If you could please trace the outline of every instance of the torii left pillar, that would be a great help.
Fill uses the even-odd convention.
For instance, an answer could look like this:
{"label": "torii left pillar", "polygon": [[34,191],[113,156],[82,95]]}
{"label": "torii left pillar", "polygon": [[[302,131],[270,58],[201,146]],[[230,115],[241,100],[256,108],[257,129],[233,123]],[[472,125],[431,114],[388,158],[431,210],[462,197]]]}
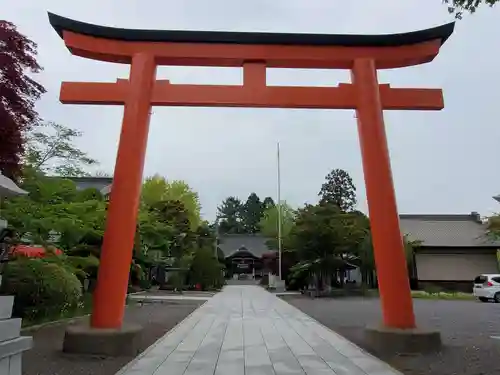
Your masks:
{"label": "torii left pillar", "polygon": [[106,233],[101,252],[97,285],[93,298],[93,311],[91,317],[91,329],[80,326],[68,327],[63,345],[63,351],[75,353],[91,353],[114,356],[138,354],[141,326],[123,324],[123,320],[137,219],[150,120],[152,91],[156,76],[156,63],[153,55],[146,53],[139,53],[132,56],[128,89],[124,105],[124,112],[110,200],[107,216]]}
{"label": "torii left pillar", "polygon": [[120,328],[122,324],[132,255],[146,150],[148,138],[151,109],[151,99],[153,87],[156,77],[156,65],[154,56],[144,53],[140,53],[133,56],[131,65],[127,99],[124,108],[124,114],[113,181],[113,187],[111,191],[111,203],[107,215],[106,235],[102,247],[97,285],[94,295],[94,307],[91,319],[91,326],[95,328]]}

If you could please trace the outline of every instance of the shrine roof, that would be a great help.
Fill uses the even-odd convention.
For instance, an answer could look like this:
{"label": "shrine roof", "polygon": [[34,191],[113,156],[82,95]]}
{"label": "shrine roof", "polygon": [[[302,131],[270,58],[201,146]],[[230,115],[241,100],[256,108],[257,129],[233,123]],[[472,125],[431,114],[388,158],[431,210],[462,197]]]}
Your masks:
{"label": "shrine roof", "polygon": [[237,254],[238,252],[243,251],[247,252],[258,258],[262,257],[262,255],[270,251],[267,246],[266,242],[269,238],[262,236],[258,234],[225,234],[220,236],[221,243],[220,241],[219,248],[223,251],[225,258],[230,257]]}
{"label": "shrine roof", "polygon": [[264,45],[340,46],[353,47],[395,47],[399,46],[417,44],[434,40],[441,40],[441,45],[449,38],[454,29],[454,22],[427,29],[405,33],[370,35],[344,34],[281,33],[255,32],[205,31],[171,30],[153,30],[117,28],[97,25],[78,21],[63,17],[49,12],[49,21],[57,33],[62,37],[64,31],[100,38],[134,42],[161,42],[184,43]]}

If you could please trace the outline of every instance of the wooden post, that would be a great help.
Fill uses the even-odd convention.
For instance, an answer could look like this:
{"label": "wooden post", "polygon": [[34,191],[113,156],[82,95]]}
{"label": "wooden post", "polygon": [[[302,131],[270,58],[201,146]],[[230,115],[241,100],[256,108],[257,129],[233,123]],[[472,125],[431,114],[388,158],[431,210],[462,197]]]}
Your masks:
{"label": "wooden post", "polygon": [[97,285],[94,295],[94,303],[91,324],[93,328],[117,329],[121,327],[124,313],[134,241],[142,181],[143,169],[148,137],[151,106],[151,97],[156,74],[156,64],[153,56],[145,53],[140,53],[133,56],[130,72],[130,82],[124,110],[124,114],[107,217],[106,230],[101,254]]}
{"label": "wooden post", "polygon": [[416,327],[402,235],[400,227],[385,129],[376,68],[373,60],[369,59],[355,60],[352,70],[352,79],[357,91],[357,110],[358,128],[369,209],[369,213],[379,287],[382,306],[384,323],[387,327],[404,329]]}

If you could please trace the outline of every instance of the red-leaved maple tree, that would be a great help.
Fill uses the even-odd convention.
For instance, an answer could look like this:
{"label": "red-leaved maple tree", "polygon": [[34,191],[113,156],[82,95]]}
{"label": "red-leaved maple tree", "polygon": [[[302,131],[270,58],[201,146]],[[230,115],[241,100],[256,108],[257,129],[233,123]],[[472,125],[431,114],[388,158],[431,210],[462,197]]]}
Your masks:
{"label": "red-leaved maple tree", "polygon": [[38,123],[39,117],[35,109],[35,103],[45,91],[44,87],[31,78],[27,73],[38,73],[41,69],[36,60],[37,50],[37,44],[19,33],[15,25],[7,21],[0,20],[0,171],[5,175],[12,178],[17,178],[20,174],[25,132]]}

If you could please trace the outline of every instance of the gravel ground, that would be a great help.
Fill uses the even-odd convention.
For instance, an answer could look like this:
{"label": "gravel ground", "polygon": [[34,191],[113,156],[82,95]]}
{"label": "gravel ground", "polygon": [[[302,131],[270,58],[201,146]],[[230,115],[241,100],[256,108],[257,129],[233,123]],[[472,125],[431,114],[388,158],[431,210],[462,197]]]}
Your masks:
{"label": "gravel ground", "polygon": [[284,296],[282,298],[331,329],[376,355],[407,375],[500,375],[500,339],[494,339],[490,336],[500,336],[500,304],[465,301],[425,300],[413,299],[419,327],[437,329],[441,332],[444,346],[441,352],[433,354],[407,356],[374,352],[363,343],[363,326],[381,321],[381,316],[379,300],[375,298],[311,299],[299,296]]}
{"label": "gravel ground", "polygon": [[[44,327],[34,331],[22,333],[26,335],[32,335],[34,340],[34,346],[30,351],[23,353],[23,375],[113,375],[135,357],[125,357],[107,358],[92,356],[71,355],[62,353],[62,344],[66,325],[62,325]],[[125,321],[142,325],[144,329],[141,340],[141,352],[147,348],[203,303],[203,301],[186,301],[180,303],[172,304],[162,303],[146,304],[142,306],[138,304],[127,306]]]}

